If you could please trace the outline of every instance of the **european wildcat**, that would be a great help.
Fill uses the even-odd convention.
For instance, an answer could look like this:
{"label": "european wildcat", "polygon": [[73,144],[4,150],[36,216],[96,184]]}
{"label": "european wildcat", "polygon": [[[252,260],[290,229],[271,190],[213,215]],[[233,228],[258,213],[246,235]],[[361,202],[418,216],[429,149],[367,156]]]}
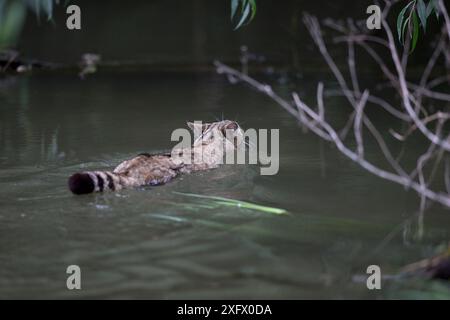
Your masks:
{"label": "european wildcat", "polygon": [[[71,191],[75,194],[82,194],[112,190],[118,190],[128,187],[136,187],[148,185],[159,185],[164,184],[181,174],[210,169],[218,167],[221,163],[226,152],[239,147],[242,142],[243,132],[236,122],[228,120],[218,122],[201,124],[195,123],[188,123],[189,127],[198,134],[191,148],[175,149],[171,153],[151,155],[147,154],[141,154],[120,164],[112,171],[92,171],[73,174],[69,179],[68,184]],[[200,158],[202,161],[193,161]]]}

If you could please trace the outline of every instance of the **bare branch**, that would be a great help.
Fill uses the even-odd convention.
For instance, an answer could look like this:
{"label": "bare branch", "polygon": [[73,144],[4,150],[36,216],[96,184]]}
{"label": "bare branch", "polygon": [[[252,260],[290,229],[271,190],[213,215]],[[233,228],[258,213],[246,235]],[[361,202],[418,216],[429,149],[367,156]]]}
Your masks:
{"label": "bare branch", "polygon": [[317,100],[318,104],[319,116],[323,121],[325,112],[324,109],[323,96],[323,92],[324,86],[322,82],[319,82],[317,90]]}
{"label": "bare branch", "polygon": [[450,41],[450,18],[448,14],[448,12],[444,4],[444,1],[442,0],[437,0],[440,2],[438,2],[440,10],[440,14],[441,12],[444,17],[447,34]]}
{"label": "bare branch", "polygon": [[[298,108],[303,110],[307,116],[311,118],[314,122],[308,121],[304,123],[307,127],[320,136],[332,141],[336,146],[340,152],[353,161],[357,163],[362,167],[373,174],[387,180],[397,183],[414,190],[420,195],[429,199],[440,203],[450,208],[450,196],[443,193],[433,191],[422,184],[412,180],[407,177],[403,176],[387,171],[376,166],[349,149],[340,139],[337,133],[330,124],[322,120],[318,113],[314,111],[310,108],[300,99],[296,93],[293,93],[294,101]],[[230,74],[249,84],[258,90],[264,93],[276,101],[285,109],[285,105],[291,105],[277,95],[271,90],[265,90],[266,85],[262,84],[246,75],[245,75],[234,69],[216,61],[215,66],[221,73]],[[299,119],[298,112],[290,113]]]}
{"label": "bare branch", "polygon": [[[443,56],[450,67],[449,41],[450,37],[450,20],[442,0],[438,2],[445,15],[446,26],[441,30],[441,36],[434,46],[431,56],[417,84],[408,80],[406,76],[409,49],[407,44],[402,53],[398,53],[392,30],[386,22],[390,8],[396,1],[383,0],[385,6],[382,13],[382,24],[386,34],[385,39],[367,32],[364,28],[360,28],[358,23],[349,18],[346,23],[329,19],[324,20],[322,24],[341,35],[333,37],[335,45],[345,41],[347,48],[347,63],[350,76],[348,81],[328,51],[318,19],[308,14],[304,14],[303,21],[313,40],[339,85],[339,90],[327,90],[324,94],[324,84],[320,81],[317,88],[317,109],[310,108],[296,93],[292,93],[293,103],[284,99],[273,91],[271,87],[219,62],[215,62],[218,72],[226,74],[228,78],[240,80],[245,82],[271,98],[298,120],[303,126],[325,140],[333,143],[341,153],[374,175],[416,191],[420,197],[422,214],[430,199],[450,208],[450,165],[448,152],[450,151],[450,134],[444,132],[444,126],[450,118],[450,112],[438,111],[423,104],[423,100],[450,102],[450,94],[433,90],[450,79],[448,74],[430,79],[435,70],[439,59]],[[355,44],[364,49],[378,66],[401,99],[401,104],[394,106],[378,96],[369,94],[369,88],[363,88],[359,82],[356,64],[356,55]],[[389,133],[400,142],[404,141],[414,132],[423,136],[430,142],[425,152],[417,157],[415,168],[409,175],[399,161],[405,152],[405,143],[402,143],[400,155],[394,158],[383,136]],[[352,108],[346,123],[340,131],[327,120],[323,94],[327,97],[334,96],[344,96]],[[381,133],[365,112],[369,103],[380,107],[394,117],[402,126],[403,134],[390,129]],[[380,167],[365,157],[364,133],[366,129],[374,139],[389,167]],[[435,190],[431,188],[434,178],[443,176],[437,174],[439,168],[443,169],[444,191]],[[357,150],[346,145],[346,137],[352,126]],[[387,61],[378,49],[387,51],[391,61]],[[445,166],[439,166],[443,159]],[[421,218],[423,232],[423,213]],[[372,46],[379,46],[376,51]]]}
{"label": "bare branch", "polygon": [[391,54],[395,67],[397,71],[399,83],[400,84],[402,100],[405,108],[408,114],[412,119],[414,123],[417,127],[431,142],[440,146],[446,150],[446,151],[450,151],[450,145],[449,141],[442,140],[430,131],[428,129],[420,120],[417,114],[411,104],[410,99],[411,95],[408,89],[406,80],[397,51],[394,38],[391,30],[388,23],[384,20],[382,20],[382,24],[388,38],[389,46]]}

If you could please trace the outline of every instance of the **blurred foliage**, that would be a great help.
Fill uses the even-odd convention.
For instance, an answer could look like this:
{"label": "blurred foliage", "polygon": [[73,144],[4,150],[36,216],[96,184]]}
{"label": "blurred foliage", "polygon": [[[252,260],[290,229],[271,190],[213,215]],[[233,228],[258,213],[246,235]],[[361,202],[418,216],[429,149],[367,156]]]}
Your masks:
{"label": "blurred foliage", "polygon": [[55,5],[59,4],[61,0],[0,0],[0,49],[13,46],[16,42],[25,22],[27,11],[33,12],[39,20],[43,17],[48,20],[52,20]]}
{"label": "blurred foliage", "polygon": [[24,22],[25,18],[25,7],[23,3],[19,1],[8,2],[3,0],[0,4],[0,49],[9,46],[14,43],[15,40],[20,32]]}
{"label": "blurred foliage", "polygon": [[234,29],[237,30],[242,26],[252,21],[256,13],[256,0],[231,0],[231,21],[237,19],[237,23]]}

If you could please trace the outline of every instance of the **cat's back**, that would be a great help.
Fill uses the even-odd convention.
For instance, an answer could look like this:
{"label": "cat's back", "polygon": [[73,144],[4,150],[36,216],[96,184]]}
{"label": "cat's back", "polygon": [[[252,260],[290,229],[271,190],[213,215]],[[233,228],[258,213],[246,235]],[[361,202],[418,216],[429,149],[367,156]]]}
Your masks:
{"label": "cat's back", "polygon": [[159,168],[173,168],[173,163],[171,159],[170,154],[159,154],[153,155],[146,153],[142,153],[133,158],[126,160],[121,163],[114,169],[114,173],[120,174],[131,175],[136,172],[141,174],[151,170],[156,170]]}

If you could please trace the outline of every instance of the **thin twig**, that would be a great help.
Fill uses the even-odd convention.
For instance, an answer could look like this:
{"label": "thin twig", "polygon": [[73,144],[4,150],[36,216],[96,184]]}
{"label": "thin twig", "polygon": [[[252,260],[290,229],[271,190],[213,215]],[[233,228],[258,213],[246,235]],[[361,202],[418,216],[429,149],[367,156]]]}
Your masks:
{"label": "thin twig", "polygon": [[367,90],[365,90],[357,106],[354,124],[354,131],[355,137],[357,144],[357,148],[359,157],[364,158],[364,152],[363,133],[363,129],[362,125],[361,125],[364,113],[364,108],[367,102],[367,101],[369,94]]}

